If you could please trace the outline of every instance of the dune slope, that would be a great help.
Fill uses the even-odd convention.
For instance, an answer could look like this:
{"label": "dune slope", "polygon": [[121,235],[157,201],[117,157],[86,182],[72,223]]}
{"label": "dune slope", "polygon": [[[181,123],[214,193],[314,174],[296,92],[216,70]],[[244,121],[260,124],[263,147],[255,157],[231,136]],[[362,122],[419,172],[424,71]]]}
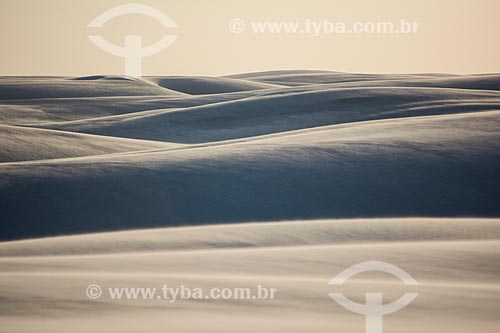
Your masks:
{"label": "dune slope", "polygon": [[[246,221],[250,220],[333,217],[408,216],[496,216],[500,213],[497,201],[500,182],[500,142],[497,128],[500,121],[500,111],[491,111],[442,116],[418,117],[330,126],[275,135],[200,145],[187,145],[178,148],[37,162],[4,163],[1,167],[0,204],[5,222],[4,238],[14,238],[20,234],[26,236],[185,224]],[[53,201],[61,203],[58,209],[53,209]],[[53,222],[40,224],[40,220]]]}
{"label": "dune slope", "polygon": [[[7,239],[161,226],[270,220],[341,217],[436,216],[499,216],[500,178],[500,142],[497,130],[500,120],[500,93],[496,88],[497,75],[475,75],[463,76],[440,74],[396,75],[371,75],[318,71],[279,71],[246,74],[220,78],[166,77],[148,78],[158,83],[123,77],[98,76],[78,78],[4,78],[4,88],[11,84],[50,92],[41,100],[30,94],[24,99],[7,100],[5,90],[0,107],[2,136],[0,172],[0,205],[3,221],[0,239]],[[163,82],[175,82],[210,93],[198,96],[159,86]],[[238,84],[249,83],[243,91],[215,93],[212,88]],[[293,82],[289,85],[265,85],[260,81]],[[90,90],[107,96],[87,97]]]}
{"label": "dune slope", "polygon": [[255,82],[240,79],[224,78],[220,77],[216,78],[210,77],[147,77],[148,81],[153,82],[162,87],[181,92],[193,95],[215,94],[245,91],[250,91],[263,89],[280,88],[280,85]]}
{"label": "dune slope", "polygon": [[[14,242],[0,244],[0,290],[4,301],[0,302],[2,330],[32,331],[41,326],[54,332],[81,331],[121,332],[126,331],[156,332],[162,327],[181,332],[253,332],[259,330],[278,332],[363,332],[364,317],[346,310],[328,297],[328,292],[340,292],[361,304],[367,291],[382,292],[387,303],[408,292],[418,292],[418,297],[404,309],[383,318],[384,332],[442,332],[444,328],[458,332],[492,333],[497,332],[500,298],[498,254],[500,250],[500,221],[496,219],[369,219],[365,220],[330,220],[229,225],[130,231]],[[173,288],[201,288],[206,294],[213,288],[255,288],[259,285],[277,290],[274,299],[163,299],[160,290],[164,285]],[[385,261],[402,268],[418,281],[418,286],[407,286],[391,275],[368,272],[354,276],[341,286],[329,286],[328,281],[350,265],[372,260]],[[149,288],[155,297],[111,298],[107,288]],[[84,295],[89,284],[98,285],[104,293],[97,299],[89,299]]]}
{"label": "dune slope", "polygon": [[172,148],[182,146],[177,144],[153,141],[138,140],[98,136],[85,134],[65,132],[60,131],[13,126],[0,125],[0,163],[9,162],[54,159],[116,153],[123,152],[141,151],[162,148]]}

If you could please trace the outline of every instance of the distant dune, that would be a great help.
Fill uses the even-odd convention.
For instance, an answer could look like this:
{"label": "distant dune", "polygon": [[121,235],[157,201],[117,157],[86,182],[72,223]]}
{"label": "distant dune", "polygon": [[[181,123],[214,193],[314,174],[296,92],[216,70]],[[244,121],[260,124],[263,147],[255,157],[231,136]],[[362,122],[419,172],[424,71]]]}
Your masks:
{"label": "distant dune", "polygon": [[264,89],[280,88],[280,85],[263,83],[246,80],[218,77],[146,77],[147,80],[155,83],[162,87],[181,92],[193,95],[214,94],[226,93],[244,91],[250,91]]}
{"label": "distant dune", "polygon": [[183,93],[169,90],[155,85],[149,84],[145,81],[138,79],[129,79],[123,78],[118,80],[117,77],[108,78],[99,76],[94,77],[80,78],[44,77],[6,77],[0,78],[0,100],[23,99],[90,97],[115,96],[180,95]]}
{"label": "distant dune", "polygon": [[498,92],[451,89],[425,88],[332,88],[327,85],[313,90],[299,91],[295,89],[291,92],[280,91],[248,98],[177,109],[161,109],[154,112],[147,111],[100,118],[84,119],[76,121],[49,123],[43,123],[40,127],[87,133],[153,140],[189,143],[211,142],[231,139],[251,137],[261,135],[336,124],[361,122],[366,120],[387,119],[430,115],[453,114],[465,112],[494,110],[499,109]]}

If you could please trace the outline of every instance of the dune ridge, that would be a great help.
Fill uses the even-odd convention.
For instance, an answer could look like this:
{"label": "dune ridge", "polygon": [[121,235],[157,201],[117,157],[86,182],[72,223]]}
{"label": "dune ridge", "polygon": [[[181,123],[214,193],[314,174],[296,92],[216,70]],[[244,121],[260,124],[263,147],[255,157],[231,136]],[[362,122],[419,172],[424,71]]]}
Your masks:
{"label": "dune ridge", "polygon": [[500,241],[500,221],[496,219],[482,219],[410,218],[386,219],[317,220],[244,223],[238,224],[164,228],[160,229],[149,229],[42,238],[29,240],[5,242],[0,243],[0,257],[8,257],[90,255],[147,252],[190,251],[205,251],[213,249],[249,249],[253,248],[331,245],[356,245],[380,243],[388,243],[464,241]]}

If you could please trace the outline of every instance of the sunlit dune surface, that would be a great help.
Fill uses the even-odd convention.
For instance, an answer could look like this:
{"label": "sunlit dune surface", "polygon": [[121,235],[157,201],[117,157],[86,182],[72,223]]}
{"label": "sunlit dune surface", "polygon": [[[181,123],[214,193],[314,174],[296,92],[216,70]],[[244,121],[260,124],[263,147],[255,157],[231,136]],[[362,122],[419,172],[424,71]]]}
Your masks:
{"label": "sunlit dune surface", "polygon": [[[7,331],[26,330],[43,325],[54,332],[97,330],[111,332],[139,330],[152,333],[165,326],[174,331],[192,332],[202,331],[215,332],[252,332],[256,329],[279,332],[330,331],[359,332],[364,328],[364,316],[350,313],[328,297],[327,292],[340,291],[362,304],[366,291],[383,291],[388,302],[409,291],[420,293],[415,301],[402,310],[384,318],[384,332],[442,332],[444,327],[457,332],[497,332],[500,303],[499,266],[500,240],[500,219],[438,219],[417,218],[403,219],[320,220],[172,228],[93,234],[0,243],[0,288],[2,295],[2,329]],[[84,292],[89,284],[96,284],[104,288],[128,287],[159,288],[166,284],[172,287],[185,286],[204,289],[266,286],[278,289],[275,300],[183,300],[151,299],[113,300],[105,295],[96,300],[87,299]],[[338,288],[327,284],[332,277],[353,264],[368,260],[381,260],[397,265],[410,273],[420,283],[416,287],[406,286],[396,278],[386,274],[362,273]]]}

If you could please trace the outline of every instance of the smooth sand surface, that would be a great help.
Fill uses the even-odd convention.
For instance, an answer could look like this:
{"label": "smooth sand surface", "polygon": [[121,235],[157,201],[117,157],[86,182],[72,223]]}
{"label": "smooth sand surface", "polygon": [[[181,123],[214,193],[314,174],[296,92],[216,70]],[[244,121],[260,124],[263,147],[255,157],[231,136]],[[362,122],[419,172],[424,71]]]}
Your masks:
{"label": "smooth sand surface", "polygon": [[[496,219],[399,219],[320,220],[172,228],[92,234],[0,243],[1,332],[47,331],[154,332],[169,330],[180,332],[253,332],[257,330],[272,332],[364,332],[364,317],[347,311],[328,297],[329,292],[340,292],[362,304],[366,292],[384,292],[386,302],[391,302],[407,292],[419,292],[417,299],[405,308],[384,318],[384,332],[441,332],[445,329],[457,332],[497,332],[500,307],[500,285],[497,280],[500,273],[500,220]],[[255,287],[259,285],[277,289],[275,300],[209,300],[179,299],[174,302],[162,299],[113,300],[106,294],[94,301],[84,296],[88,284],[96,284],[105,289],[111,287],[161,288],[165,284],[171,287],[210,288]],[[406,286],[396,278],[384,273],[360,273],[341,286],[329,286],[328,281],[348,266],[370,260],[386,261],[404,269],[419,282],[419,286]]]}
{"label": "smooth sand surface", "polygon": [[500,122],[499,75],[452,75],[442,74],[374,75],[318,71],[275,71],[222,77],[148,77],[141,79],[111,76],[69,77],[4,77],[0,79],[0,205],[3,223],[0,239],[7,240],[80,233],[169,226],[299,219],[377,217],[500,217],[500,141],[498,129]]}
{"label": "smooth sand surface", "polygon": [[[407,307],[384,318],[384,332],[498,332],[500,312],[500,75],[468,75],[428,74],[387,75],[355,74],[325,71],[276,71],[216,77],[146,77],[142,79],[115,76],[63,77],[1,77],[0,86],[0,332],[256,332],[364,332],[364,317],[346,310],[327,296],[336,290],[363,304],[366,292],[383,292],[386,304],[407,292],[419,292],[418,298]],[[103,289],[121,287],[158,288],[162,286],[200,288],[266,287],[277,289],[276,300],[240,299],[220,300],[111,299],[106,293],[96,301],[84,295],[88,284],[99,284]],[[420,283],[410,287],[389,274],[369,272],[356,275],[341,286],[328,286],[328,281],[349,266],[366,261],[384,261],[404,269]]]}

